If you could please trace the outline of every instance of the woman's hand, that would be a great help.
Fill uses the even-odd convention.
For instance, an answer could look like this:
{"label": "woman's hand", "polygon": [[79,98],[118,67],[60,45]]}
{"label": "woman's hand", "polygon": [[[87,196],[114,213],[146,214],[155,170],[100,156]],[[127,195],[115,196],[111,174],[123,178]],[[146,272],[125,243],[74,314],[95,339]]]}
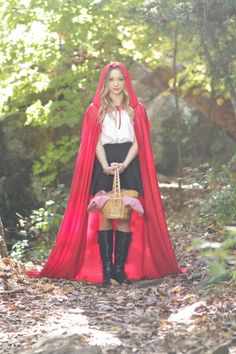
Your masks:
{"label": "woman's hand", "polygon": [[120,175],[126,168],[126,167],[125,163],[119,163],[118,165]]}
{"label": "woman's hand", "polygon": [[109,166],[105,166],[107,167],[103,168],[104,173],[108,175],[114,175],[115,170],[117,167],[120,174],[124,171],[126,167],[125,163],[120,163],[114,162]]}
{"label": "woman's hand", "polygon": [[103,172],[107,175],[114,175],[114,172],[116,168],[116,166],[111,166],[113,165],[109,166],[105,166],[107,167],[103,168]]}
{"label": "woman's hand", "polygon": [[[115,170],[117,167],[120,174],[124,171],[126,167],[125,163],[121,163],[113,162],[115,163],[111,163],[111,168],[112,166]],[[114,175],[114,171],[113,169],[113,173]]]}

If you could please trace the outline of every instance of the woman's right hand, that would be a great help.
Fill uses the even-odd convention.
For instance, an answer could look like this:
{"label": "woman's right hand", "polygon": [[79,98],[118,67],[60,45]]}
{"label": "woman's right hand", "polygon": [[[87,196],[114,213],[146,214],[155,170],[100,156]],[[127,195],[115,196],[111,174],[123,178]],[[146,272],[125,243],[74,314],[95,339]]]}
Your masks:
{"label": "woman's right hand", "polygon": [[117,166],[114,164],[110,166],[105,166],[107,167],[103,168],[103,172],[107,175],[114,175],[114,172]]}

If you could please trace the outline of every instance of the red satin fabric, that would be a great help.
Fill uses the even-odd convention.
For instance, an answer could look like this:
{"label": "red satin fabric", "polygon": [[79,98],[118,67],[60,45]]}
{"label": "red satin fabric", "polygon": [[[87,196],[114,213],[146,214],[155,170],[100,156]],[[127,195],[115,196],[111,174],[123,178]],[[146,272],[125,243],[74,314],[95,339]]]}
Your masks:
{"label": "red satin fabric", "polygon": [[150,124],[144,106],[137,100],[127,68],[121,63],[116,63],[106,65],[102,72],[98,88],[92,103],[86,111],[83,123],[81,144],[79,150],[66,211],[52,251],[42,271],[30,271],[26,274],[33,277],[65,278],[77,280],[84,280],[90,282],[102,282],[102,267],[97,240],[97,232],[99,225],[99,212],[87,213],[87,207],[91,197],[89,193],[96,147],[101,131],[100,125],[97,118],[100,105],[100,93],[106,74],[110,67],[119,67],[125,78],[126,87],[130,100],[130,104],[133,108],[135,120],[134,127],[139,149],[139,159],[144,196],[140,199],[144,208],[144,216],[140,217],[137,213],[133,212],[131,218],[132,240],[125,268],[128,279],[154,278],[161,277],[166,275],[185,271],[178,266],[173,251],[168,232],[159,191],[150,139]]}

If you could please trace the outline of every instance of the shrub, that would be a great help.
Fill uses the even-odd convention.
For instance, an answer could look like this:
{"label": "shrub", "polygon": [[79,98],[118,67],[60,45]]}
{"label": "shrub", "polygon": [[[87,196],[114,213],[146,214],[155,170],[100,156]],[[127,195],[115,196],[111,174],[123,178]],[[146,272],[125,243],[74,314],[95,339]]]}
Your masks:
{"label": "shrub", "polygon": [[16,259],[29,258],[43,258],[47,257],[49,251],[52,247],[65,210],[67,193],[65,191],[64,185],[61,184],[57,186],[56,190],[45,190],[47,197],[51,197],[44,204],[44,206],[36,210],[33,210],[30,216],[26,218],[19,216],[19,234],[22,239],[14,244],[12,248],[11,256]]}

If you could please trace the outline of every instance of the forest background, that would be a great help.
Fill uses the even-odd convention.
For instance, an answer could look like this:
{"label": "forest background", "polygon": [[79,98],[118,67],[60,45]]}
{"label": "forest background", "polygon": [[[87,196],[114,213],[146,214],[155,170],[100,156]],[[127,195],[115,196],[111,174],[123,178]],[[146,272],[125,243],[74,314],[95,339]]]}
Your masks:
{"label": "forest background", "polygon": [[[152,141],[157,171],[165,197],[164,202],[170,226],[173,230],[191,230],[198,235],[196,242],[214,258],[213,274],[224,275],[228,262],[231,266],[233,261],[232,248],[235,243],[236,197],[235,183],[236,137],[236,70],[236,25],[236,0],[191,0],[187,1],[165,0],[144,1],[134,0],[115,1],[111,0],[78,1],[47,0],[0,1],[0,30],[1,34],[0,105],[0,213],[5,229],[5,238],[13,257],[20,259],[24,256],[35,258],[45,258],[54,241],[64,210],[80,141],[81,125],[85,109],[92,100],[101,70],[105,64],[111,61],[120,61],[125,63],[131,71],[135,88],[141,100],[147,107],[152,127]],[[218,243],[208,248],[214,234]]]}
{"label": "forest background", "polygon": [[[231,354],[236,353],[235,289],[236,273],[236,91],[236,0],[16,0],[0,0],[0,226],[0,353],[86,353]],[[133,280],[130,285],[119,286],[115,281],[110,288],[65,279],[29,278],[25,270],[42,266],[52,247],[64,212],[80,142],[82,120],[86,108],[93,98],[102,68],[110,61],[123,61],[131,72],[134,86],[140,100],[146,106],[151,123],[151,138],[161,193],[173,248],[179,264],[188,269],[187,273],[156,279]]]}

